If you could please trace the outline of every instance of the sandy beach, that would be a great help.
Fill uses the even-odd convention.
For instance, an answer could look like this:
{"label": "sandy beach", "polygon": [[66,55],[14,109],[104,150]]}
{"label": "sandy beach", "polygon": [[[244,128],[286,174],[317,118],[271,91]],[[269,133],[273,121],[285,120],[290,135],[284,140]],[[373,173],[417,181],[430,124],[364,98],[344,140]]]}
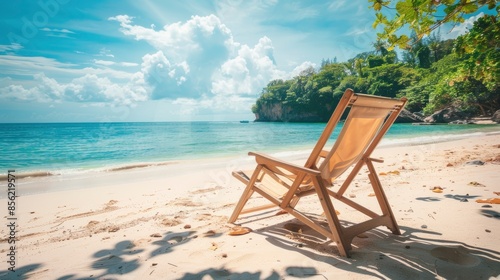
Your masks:
{"label": "sandy beach", "polygon": [[[1,229],[1,256],[0,279],[314,279],[500,279],[500,205],[489,203],[494,198],[500,199],[500,133],[452,141],[402,147],[385,147],[377,149],[373,156],[384,159],[376,168],[402,232],[398,237],[382,226],[353,239],[352,258],[340,257],[334,243],[328,241],[289,215],[275,215],[276,209],[239,219],[238,223],[253,230],[248,234],[236,236],[227,235],[234,225],[226,222],[245,186],[230,175],[236,169],[250,170],[255,166],[251,157],[173,162],[167,165],[106,172],[88,178],[80,175],[21,178],[16,181],[15,215],[7,213],[9,200],[2,194],[0,209],[5,225],[13,221],[8,217],[16,217],[15,243],[9,244],[10,229],[4,225]],[[353,200],[372,207],[377,204],[363,170],[348,193]],[[337,202],[341,220],[349,221],[357,214]],[[301,201],[313,212],[321,212],[317,198],[311,196]],[[307,155],[295,156],[291,160],[302,165]],[[11,251],[13,244],[15,248],[14,263],[9,263]],[[0,186],[7,189],[5,178]]]}

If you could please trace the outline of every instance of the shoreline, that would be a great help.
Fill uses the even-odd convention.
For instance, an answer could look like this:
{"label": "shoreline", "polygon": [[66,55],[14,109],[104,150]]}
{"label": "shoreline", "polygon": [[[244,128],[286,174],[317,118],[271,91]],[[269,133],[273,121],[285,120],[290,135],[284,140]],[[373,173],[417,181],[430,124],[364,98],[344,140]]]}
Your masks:
{"label": "shoreline", "polygon": [[[237,222],[253,230],[249,234],[238,236],[227,235],[232,226],[226,222],[245,186],[231,176],[231,171],[238,169],[250,170],[255,166],[250,156],[213,160],[196,160],[168,165],[110,172],[103,176],[79,178],[70,176],[62,180],[52,180],[55,176],[32,178],[32,187],[47,187],[42,192],[29,195],[21,193],[28,185],[18,184],[20,195],[16,197],[17,253],[16,273],[8,271],[5,261],[0,268],[0,278],[13,275],[18,278],[43,279],[166,279],[201,279],[205,277],[232,279],[244,278],[257,279],[286,279],[313,274],[331,279],[400,278],[411,276],[429,279],[438,277],[466,279],[500,277],[500,245],[496,238],[500,230],[500,205],[477,203],[477,199],[492,199],[500,189],[500,135],[494,134],[451,141],[410,146],[382,147],[375,150],[373,157],[385,160],[375,166],[403,234],[396,237],[383,227],[368,231],[363,238],[354,238],[351,259],[339,257],[334,243],[326,242],[303,224],[302,234],[288,231],[284,225],[298,223],[289,215],[274,216],[273,210],[261,216],[242,217]],[[348,196],[369,208],[375,205],[366,176],[357,176]],[[341,204],[336,204],[342,222],[357,219],[357,213]],[[304,211],[321,212],[313,196],[304,199]],[[0,254],[7,255],[7,239],[0,239]],[[288,159],[303,165],[304,156],[294,155]],[[470,165],[465,163],[480,159],[484,165]],[[441,193],[431,191],[436,185],[443,189]],[[0,233],[7,237],[7,227],[2,227]],[[7,200],[4,196],[0,201],[7,208]],[[252,204],[261,201],[252,197]]]}
{"label": "shoreline", "polygon": [[[24,173],[16,172],[16,178],[20,179],[18,185],[22,187],[20,195],[33,195],[42,193],[102,187],[118,183],[133,182],[138,183],[145,178],[157,179],[172,174],[189,172],[193,169],[207,170],[211,169],[230,168],[243,165],[245,169],[252,168],[253,158],[246,156],[227,155],[223,156],[160,162],[133,163],[126,165],[114,165],[96,169],[80,170],[73,172],[64,172],[36,171]],[[498,136],[500,131],[478,132],[467,134],[451,134],[443,136],[427,136],[403,139],[384,139],[375,151],[383,149],[395,149],[403,147],[411,147],[425,145],[431,145],[481,137]],[[303,164],[306,160],[311,150],[304,146],[303,149],[288,151],[278,151],[270,155],[285,160]],[[1,174],[0,179],[0,188],[7,188],[7,175]],[[6,194],[0,193],[0,199],[5,198]]]}
{"label": "shoreline", "polygon": [[[231,160],[237,157],[244,157],[250,151],[245,151],[238,155],[234,153],[222,154],[207,154],[196,157],[174,158],[161,161],[137,161],[120,163],[120,162],[109,163],[95,167],[75,168],[76,167],[51,169],[29,168],[24,171],[19,172],[22,168],[16,169],[18,178],[25,178],[63,176],[81,174],[90,174],[103,173],[146,168],[168,165],[200,160],[205,161]],[[426,134],[418,136],[418,134],[401,137],[392,137],[389,135],[384,138],[378,148],[388,147],[409,146],[424,144],[452,141],[467,138],[500,134],[500,125],[489,125],[482,125],[481,131],[460,131],[457,133],[453,133],[437,135]],[[274,148],[272,147],[258,151],[267,152],[278,157],[291,158],[295,155],[307,155],[315,143],[309,145],[304,145]],[[7,176],[6,170],[0,170],[0,187],[2,187],[2,182],[6,180]]]}

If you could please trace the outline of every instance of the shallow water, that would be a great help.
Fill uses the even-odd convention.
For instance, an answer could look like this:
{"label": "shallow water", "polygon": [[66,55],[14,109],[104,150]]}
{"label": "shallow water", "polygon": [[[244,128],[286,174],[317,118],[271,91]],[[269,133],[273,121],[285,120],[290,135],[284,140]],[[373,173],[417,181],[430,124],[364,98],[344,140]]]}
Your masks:
{"label": "shallow water", "polygon": [[[0,174],[6,174],[9,169],[16,170],[17,174],[37,172],[36,175],[87,172],[93,170],[116,171],[134,167],[155,164],[165,164],[178,160],[246,155],[248,151],[259,151],[285,154],[296,153],[312,148],[316,142],[324,127],[325,123],[250,123],[228,122],[165,122],[163,123],[48,123],[26,124],[0,124]],[[381,144],[385,146],[418,144],[444,141],[466,137],[471,134],[482,135],[500,132],[500,125],[439,125],[419,126],[408,124],[394,124]],[[334,132],[333,139],[338,135],[338,129]]]}

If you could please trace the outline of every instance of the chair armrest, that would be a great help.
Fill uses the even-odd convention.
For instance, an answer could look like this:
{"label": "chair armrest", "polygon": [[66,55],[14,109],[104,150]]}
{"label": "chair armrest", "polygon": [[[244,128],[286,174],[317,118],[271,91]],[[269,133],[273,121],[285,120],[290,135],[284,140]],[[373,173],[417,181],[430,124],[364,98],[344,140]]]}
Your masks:
{"label": "chair armrest", "polygon": [[281,167],[290,171],[294,173],[297,173],[302,172],[310,175],[315,176],[321,175],[320,171],[311,169],[287,162],[281,160],[270,156],[265,154],[253,152],[249,152],[248,155],[253,156],[255,156],[256,160],[258,164],[267,165],[273,165],[277,167]]}

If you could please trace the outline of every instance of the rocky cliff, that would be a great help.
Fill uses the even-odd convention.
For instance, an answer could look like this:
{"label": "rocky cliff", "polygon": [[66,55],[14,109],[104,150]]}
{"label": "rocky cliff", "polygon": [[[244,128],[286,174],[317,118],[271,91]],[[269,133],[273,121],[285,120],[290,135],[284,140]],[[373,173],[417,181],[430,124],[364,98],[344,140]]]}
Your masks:
{"label": "rocky cliff", "polygon": [[[317,113],[313,112],[300,112],[280,103],[274,103],[272,104],[262,105],[258,113],[255,114],[256,118],[255,121],[258,122],[327,122],[330,116],[334,109],[328,108],[330,112],[326,116],[321,116]],[[405,109],[401,113],[395,123],[410,123],[423,122],[423,117],[417,114],[411,112]]]}
{"label": "rocky cliff", "polygon": [[[275,103],[271,104],[263,105],[255,115],[256,117],[255,122],[327,122],[334,109],[329,107],[323,108],[322,112],[327,111],[328,113],[321,115],[316,112],[301,111],[295,110],[281,103]],[[399,117],[397,118],[396,123],[417,123],[424,122],[433,124],[446,123],[459,124],[476,123],[472,120],[475,116],[465,112],[455,107],[449,107],[438,111],[433,114],[425,118],[422,114],[417,113],[413,113],[405,109],[401,113]],[[500,123],[500,109],[491,117],[492,122]]]}
{"label": "rocky cliff", "polygon": [[260,122],[324,122],[328,121],[328,118],[322,117],[318,113],[312,112],[300,111],[294,110],[288,106],[279,103],[270,104],[262,105],[258,113],[255,113],[256,118],[255,121]]}

